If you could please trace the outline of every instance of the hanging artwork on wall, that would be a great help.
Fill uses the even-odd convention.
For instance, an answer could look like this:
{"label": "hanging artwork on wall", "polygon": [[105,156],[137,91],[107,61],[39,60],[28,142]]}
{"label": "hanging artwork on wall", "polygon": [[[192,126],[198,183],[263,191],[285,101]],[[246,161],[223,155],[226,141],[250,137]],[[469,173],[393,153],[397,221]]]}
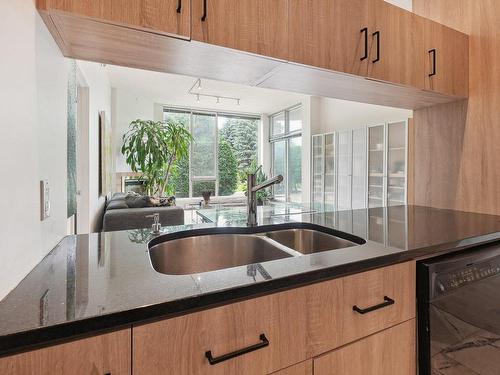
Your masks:
{"label": "hanging artwork on wall", "polygon": [[106,115],[106,111],[100,111],[99,114],[99,195],[104,196],[110,193],[113,188],[113,177],[112,154],[113,149],[112,146],[112,136],[111,127]]}

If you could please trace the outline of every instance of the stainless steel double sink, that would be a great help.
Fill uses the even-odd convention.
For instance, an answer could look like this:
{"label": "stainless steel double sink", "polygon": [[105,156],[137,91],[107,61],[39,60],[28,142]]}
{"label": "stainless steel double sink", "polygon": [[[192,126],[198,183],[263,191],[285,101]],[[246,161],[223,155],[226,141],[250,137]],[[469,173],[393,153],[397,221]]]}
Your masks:
{"label": "stainless steel double sink", "polygon": [[252,228],[212,228],[175,233],[161,236],[154,239],[148,244],[150,260],[153,267],[157,272],[172,275],[182,275],[195,274],[234,267],[299,256],[365,244],[365,240],[349,234],[312,224],[298,223]]}

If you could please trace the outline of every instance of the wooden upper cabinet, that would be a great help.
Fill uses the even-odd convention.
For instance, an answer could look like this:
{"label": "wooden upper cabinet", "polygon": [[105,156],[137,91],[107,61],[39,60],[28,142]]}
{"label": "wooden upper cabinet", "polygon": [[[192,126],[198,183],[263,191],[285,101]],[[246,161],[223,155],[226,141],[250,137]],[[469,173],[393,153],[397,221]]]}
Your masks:
{"label": "wooden upper cabinet", "polygon": [[118,375],[131,375],[131,328],[118,331],[70,342],[15,355],[0,358],[0,374],[5,375],[88,375],[103,375],[107,374]]}
{"label": "wooden upper cabinet", "polygon": [[73,0],[37,0],[37,8],[42,11],[61,11],[80,16],[88,17],[111,23],[169,35],[173,35],[185,38],[190,38],[191,0],[107,0],[99,1],[95,0],[91,1]]}
{"label": "wooden upper cabinet", "polygon": [[291,61],[341,72],[365,76],[368,64],[367,48],[364,41],[369,42],[368,17],[369,2],[365,0],[289,0],[289,52]]}
{"label": "wooden upper cabinet", "polygon": [[199,41],[285,60],[288,59],[288,31],[287,27],[288,11],[288,0],[192,0],[192,39]]}
{"label": "wooden upper cabinet", "polygon": [[378,80],[420,88],[424,88],[424,58],[421,53],[424,49],[424,45],[422,32],[423,26],[420,18],[409,12],[381,0],[370,0],[370,53],[368,69],[368,77]]}
{"label": "wooden upper cabinet", "polygon": [[435,22],[422,18],[424,39],[425,43],[423,52],[425,63],[425,71],[424,75],[425,85],[425,89],[434,91],[450,95],[464,97],[468,96],[469,67],[468,62],[468,36],[462,33]]}

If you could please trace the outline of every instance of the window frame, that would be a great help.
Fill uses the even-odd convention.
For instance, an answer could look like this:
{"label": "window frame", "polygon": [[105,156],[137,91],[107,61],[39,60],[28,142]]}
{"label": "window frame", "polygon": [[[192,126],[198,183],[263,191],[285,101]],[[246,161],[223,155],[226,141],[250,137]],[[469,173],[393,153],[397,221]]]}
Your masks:
{"label": "window frame", "polygon": [[[289,162],[290,140],[297,137],[302,137],[303,126],[300,130],[291,131],[289,130],[290,126],[290,112],[299,109],[303,108],[301,103],[299,103],[274,113],[269,116],[269,143],[271,143],[271,171],[272,177],[274,176],[275,148],[275,144],[280,141],[285,141],[285,157],[284,170],[286,175],[284,177],[285,193],[284,197],[286,202],[290,202],[289,179]],[[273,134],[273,118],[283,114],[284,114],[285,122],[285,129],[284,133],[277,134]],[[274,184],[272,189],[274,197],[276,197],[275,190],[276,188]]]}
{"label": "window frame", "polygon": [[[250,120],[256,120],[262,123],[262,115],[257,114],[219,111],[203,109],[180,107],[164,105],[162,107],[162,119],[164,122],[166,113],[180,113],[189,115],[189,119],[188,130],[192,133],[194,117],[195,114],[208,115],[213,115],[215,118],[215,133],[214,144],[215,166],[215,176],[193,176],[192,165],[192,145],[189,146],[189,188],[188,197],[183,199],[199,198],[197,196],[193,196],[193,183],[198,182],[215,181],[215,197],[219,197],[219,170],[218,166],[219,126],[219,117],[234,118]],[[261,147],[259,144],[257,148]],[[257,139],[259,138],[257,133]]]}

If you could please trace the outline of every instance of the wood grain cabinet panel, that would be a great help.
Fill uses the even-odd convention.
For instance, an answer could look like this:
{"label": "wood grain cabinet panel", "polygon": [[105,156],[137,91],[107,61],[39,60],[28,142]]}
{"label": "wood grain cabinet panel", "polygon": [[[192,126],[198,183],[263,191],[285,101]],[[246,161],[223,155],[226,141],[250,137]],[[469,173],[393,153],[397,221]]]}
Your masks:
{"label": "wood grain cabinet panel", "polygon": [[413,319],[371,336],[314,359],[314,375],[416,375],[416,367],[415,320]]}
{"label": "wood grain cabinet panel", "polygon": [[425,64],[423,55],[424,45],[422,32],[423,24],[420,18],[405,10],[381,0],[371,0],[369,13],[370,23],[370,55],[368,69],[368,77],[378,80],[420,88],[424,88],[424,74]]}
{"label": "wood grain cabinet panel", "polygon": [[312,360],[308,360],[289,367],[273,373],[270,375],[313,375],[313,362]]}
{"label": "wood grain cabinet panel", "polygon": [[[207,310],[153,323],[133,327],[133,375],[174,374],[178,375],[247,374],[268,374],[306,360],[306,330],[305,287]],[[270,344],[256,350],[228,359],[216,364],[210,364],[206,356],[208,350],[215,358],[261,343],[262,333]]]}
{"label": "wood grain cabinet panel", "polygon": [[[349,276],[343,279],[342,328],[342,343],[348,343],[415,317],[416,313],[415,306],[416,275],[415,262],[413,261]],[[354,305],[362,310],[377,306],[381,307],[362,314],[354,310]],[[393,301],[393,304],[387,304],[386,296]],[[382,308],[381,303],[385,303]]]}
{"label": "wood grain cabinet panel", "polygon": [[422,19],[425,47],[423,52],[425,56],[425,89],[434,91],[454,96],[464,97],[468,97],[469,66],[468,61],[469,55],[467,35],[440,24],[426,19]]}
{"label": "wood grain cabinet panel", "polygon": [[[308,313],[308,356],[315,356],[405,321],[415,317],[415,262],[407,262],[317,284],[308,287],[307,299]],[[369,312],[361,313],[353,310],[354,305],[362,310],[385,303],[384,297],[388,297],[395,302]]]}
{"label": "wood grain cabinet panel", "polygon": [[291,61],[327,69],[363,76],[367,74],[368,59],[365,41],[369,42],[368,18],[369,2],[365,0],[289,0],[289,52]]}
{"label": "wood grain cabinet panel", "polygon": [[0,374],[5,375],[101,375],[107,374],[118,375],[131,375],[131,330],[127,329],[57,345],[11,356],[0,358]]}
{"label": "wood grain cabinet panel", "polygon": [[192,39],[198,41],[217,45],[285,60],[288,59],[288,0],[192,0]]}
{"label": "wood grain cabinet panel", "polygon": [[190,38],[191,0],[106,0],[100,1],[94,0],[90,1],[74,0],[37,0],[37,6],[39,10],[51,12],[52,11],[61,11],[84,17],[88,17],[103,21],[130,27],[187,38]]}

